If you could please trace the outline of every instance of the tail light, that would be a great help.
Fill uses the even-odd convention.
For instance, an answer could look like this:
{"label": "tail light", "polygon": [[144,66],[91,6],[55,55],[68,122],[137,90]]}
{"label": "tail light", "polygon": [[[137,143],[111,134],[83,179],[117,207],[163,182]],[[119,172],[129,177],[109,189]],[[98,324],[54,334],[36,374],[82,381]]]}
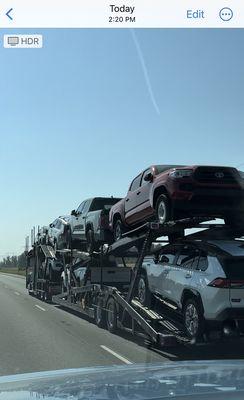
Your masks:
{"label": "tail light", "polygon": [[232,280],[225,278],[217,278],[208,284],[208,286],[219,288],[237,288],[244,287],[244,280]]}
{"label": "tail light", "polygon": [[230,280],[225,278],[217,278],[215,279],[208,284],[208,286],[219,288],[230,288]]}

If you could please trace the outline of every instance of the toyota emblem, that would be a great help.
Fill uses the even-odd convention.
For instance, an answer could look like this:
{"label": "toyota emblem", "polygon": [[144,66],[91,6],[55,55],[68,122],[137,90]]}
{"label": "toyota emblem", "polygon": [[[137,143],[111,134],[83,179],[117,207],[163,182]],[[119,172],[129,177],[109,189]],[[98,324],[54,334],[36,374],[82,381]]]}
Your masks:
{"label": "toyota emblem", "polygon": [[216,178],[224,178],[224,173],[222,172],[216,172],[215,175]]}

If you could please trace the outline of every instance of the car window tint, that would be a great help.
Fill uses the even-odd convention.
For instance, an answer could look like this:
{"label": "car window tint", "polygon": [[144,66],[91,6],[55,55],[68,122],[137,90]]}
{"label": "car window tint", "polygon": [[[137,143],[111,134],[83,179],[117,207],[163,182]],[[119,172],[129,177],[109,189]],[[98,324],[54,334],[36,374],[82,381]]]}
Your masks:
{"label": "car window tint", "polygon": [[182,249],[177,261],[177,265],[178,265],[184,268],[189,268],[193,269],[197,268],[199,260],[199,250],[193,247],[189,246],[184,246],[184,248]]}
{"label": "car window tint", "polygon": [[85,204],[85,202],[82,202],[77,209],[76,213],[77,211],[77,213],[81,213]]}
{"label": "car window tint", "polygon": [[175,257],[178,251],[178,246],[166,246],[168,247],[164,249],[160,252],[159,261],[161,263],[166,263],[164,262],[163,262],[162,258],[165,256],[169,259],[168,264],[173,264]]}
{"label": "car window tint", "polygon": [[102,209],[108,210],[121,199],[117,198],[114,198],[112,197],[110,198],[95,198],[92,202],[90,206],[90,211],[91,211],[104,210]]}
{"label": "car window tint", "polygon": [[203,254],[201,254],[201,256],[199,258],[198,265],[195,267],[199,270],[204,271],[208,268],[208,262],[207,255]]}
{"label": "car window tint", "polygon": [[62,224],[60,220],[57,220],[57,222],[55,226],[56,229],[60,229]]}
{"label": "car window tint", "polygon": [[86,201],[84,204],[84,208],[83,206],[82,213],[84,213],[82,214],[87,213],[88,209],[89,211],[90,201]]}
{"label": "car window tint", "polygon": [[131,185],[130,187],[130,191],[133,191],[140,187],[141,175],[141,174],[139,175],[133,180]]}
{"label": "car window tint", "polygon": [[242,280],[244,279],[244,257],[232,257],[225,256],[223,257],[218,257],[219,260],[221,264],[226,275],[227,279],[231,279]]}
{"label": "car window tint", "polygon": [[180,267],[191,268],[194,258],[195,258],[194,255],[188,255],[184,257],[181,260],[180,264],[178,265],[182,266]]}
{"label": "car window tint", "polygon": [[143,186],[149,183],[149,182],[144,180],[145,175],[146,175],[151,172],[152,172],[151,168],[149,168],[145,171],[144,172],[142,176],[141,182],[141,186]]}

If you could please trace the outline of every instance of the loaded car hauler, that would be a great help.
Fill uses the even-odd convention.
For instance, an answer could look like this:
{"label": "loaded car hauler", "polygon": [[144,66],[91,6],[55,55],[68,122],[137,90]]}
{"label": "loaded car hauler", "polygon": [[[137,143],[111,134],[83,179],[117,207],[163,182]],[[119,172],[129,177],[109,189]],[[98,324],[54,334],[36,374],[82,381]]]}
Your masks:
{"label": "loaded car hauler", "polygon": [[155,253],[163,241],[158,238],[167,237],[166,243],[172,242],[176,239],[185,238],[185,229],[198,228],[205,228],[204,235],[214,235],[215,231],[223,238],[233,238],[241,236],[243,232],[236,232],[224,225],[214,224],[205,224],[212,218],[201,218],[195,217],[162,224],[156,223],[147,223],[127,233],[119,240],[111,245],[103,245],[100,251],[89,254],[73,249],[67,249],[54,252],[51,246],[37,245],[28,253],[27,281],[26,285],[29,291],[45,300],[52,299],[54,303],[93,318],[99,327],[106,327],[110,332],[114,332],[119,328],[144,337],[152,344],[161,346],[174,345],[178,343],[187,343],[191,341],[185,330],[181,321],[170,314],[165,308],[161,298],[154,295],[154,304],[151,308],[142,305],[138,300],[137,283],[141,273],[144,256]]}

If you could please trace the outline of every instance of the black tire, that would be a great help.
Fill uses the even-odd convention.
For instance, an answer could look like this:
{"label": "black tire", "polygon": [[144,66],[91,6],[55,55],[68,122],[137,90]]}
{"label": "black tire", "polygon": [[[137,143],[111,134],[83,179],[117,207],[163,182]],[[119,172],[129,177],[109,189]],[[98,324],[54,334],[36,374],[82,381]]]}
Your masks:
{"label": "black tire", "polygon": [[93,230],[90,227],[86,233],[86,248],[89,254],[94,253],[92,252],[99,250],[98,245],[95,241],[94,234]]}
{"label": "black tire", "polygon": [[98,299],[97,302],[94,313],[94,318],[97,326],[101,328],[104,328],[105,324],[105,310],[103,308],[103,303],[101,299]]}
{"label": "black tire", "polygon": [[170,212],[169,201],[166,195],[160,195],[157,200],[156,203],[155,212],[156,210],[156,217],[158,221],[162,224],[169,221],[170,219]]}
{"label": "black tire", "polygon": [[183,306],[183,319],[186,332],[190,339],[194,340],[195,341],[201,338],[201,337],[204,332],[204,319],[202,311],[202,308],[199,301],[195,298],[191,298],[187,300],[186,301]]}
{"label": "black tire", "polygon": [[122,238],[122,234],[124,233],[124,229],[121,219],[118,218],[114,223],[113,228],[113,234],[114,240],[115,242]]}
{"label": "black tire", "polygon": [[149,289],[148,285],[148,281],[146,275],[144,275],[144,274],[140,276],[138,280],[137,291],[138,298],[142,305],[149,307],[151,306],[152,302],[152,295]]}
{"label": "black tire", "polygon": [[44,293],[44,297],[43,300],[48,303],[49,302],[53,301],[52,300],[52,297],[48,291],[47,292],[47,288]]}
{"label": "black tire", "polygon": [[64,281],[62,277],[61,282],[61,292],[62,294],[67,292],[67,289],[65,285],[64,286]]}
{"label": "black tire", "polygon": [[107,302],[106,307],[106,326],[109,332],[111,333],[115,333],[117,329],[117,307],[115,302],[113,298],[111,297],[110,297]]}

